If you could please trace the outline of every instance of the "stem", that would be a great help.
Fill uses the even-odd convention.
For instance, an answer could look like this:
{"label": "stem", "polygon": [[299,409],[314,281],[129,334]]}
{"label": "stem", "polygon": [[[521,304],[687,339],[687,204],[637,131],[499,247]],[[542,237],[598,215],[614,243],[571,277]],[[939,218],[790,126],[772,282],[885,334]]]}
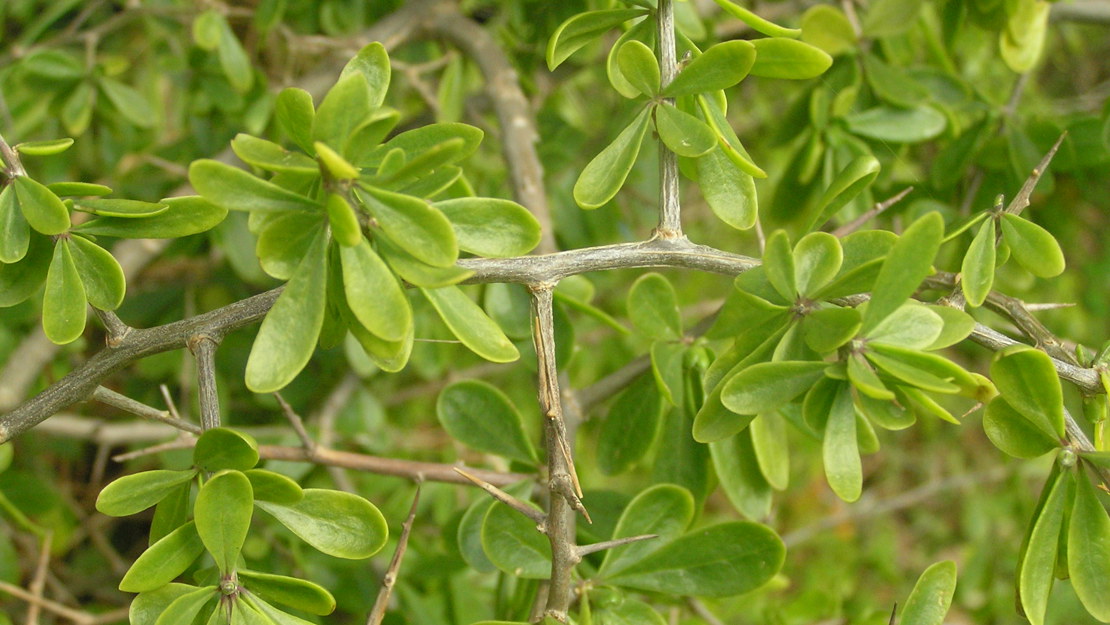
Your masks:
{"label": "stem", "polygon": [[[672,151],[659,138],[659,167],[660,187],[659,204],[660,218],[654,236],[665,239],[682,238],[681,213],[679,193],[678,166],[677,155]],[[665,88],[674,78],[677,68],[673,7],[672,0],[659,0],[656,13],[659,42],[659,57],[661,77],[661,88]],[[673,98],[665,98],[660,106],[674,106]]]}
{"label": "stem", "polygon": [[91,394],[91,398],[105,404],[110,405],[143,418],[166,424],[188,433],[199,435],[203,430],[194,424],[174,416],[168,411],[159,410],[99,385]]}
{"label": "stem", "polygon": [[418,484],[411,507],[398,540],[398,544],[382,582],[382,586],[367,620],[367,625],[380,625],[385,615],[391,593],[397,579],[397,574],[406,551],[409,538],[414,523],[420,496],[420,485]]}
{"label": "stem", "polygon": [[202,428],[206,430],[220,427],[221,420],[215,373],[215,354],[219,343],[218,339],[207,333],[203,333],[190,338],[188,342],[188,347],[195,357],[197,364],[198,388]]}

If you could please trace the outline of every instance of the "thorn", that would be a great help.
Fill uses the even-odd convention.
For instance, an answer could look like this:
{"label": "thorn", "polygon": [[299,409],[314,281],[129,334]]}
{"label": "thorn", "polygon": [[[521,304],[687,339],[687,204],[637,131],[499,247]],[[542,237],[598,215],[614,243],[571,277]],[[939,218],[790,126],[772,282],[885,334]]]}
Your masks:
{"label": "thorn", "polygon": [[514,509],[541,526],[546,523],[546,518],[543,512],[531,506],[491,484],[455,466],[454,471],[484,490],[496,499]]}

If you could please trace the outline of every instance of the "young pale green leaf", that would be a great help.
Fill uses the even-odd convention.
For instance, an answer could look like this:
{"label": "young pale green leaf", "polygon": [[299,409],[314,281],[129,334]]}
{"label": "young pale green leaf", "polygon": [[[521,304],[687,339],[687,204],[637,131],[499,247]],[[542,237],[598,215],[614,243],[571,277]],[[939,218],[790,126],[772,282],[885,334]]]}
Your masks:
{"label": "young pale green leaf", "polygon": [[277,96],[274,106],[274,114],[278,125],[288,138],[304,151],[311,153],[313,144],[312,137],[312,130],[315,118],[315,110],[312,97],[308,92],[298,88],[289,87],[282,90]]}
{"label": "young pale green leaf", "polygon": [[[243,588],[238,603],[247,605],[252,609],[258,620],[247,625],[316,625],[311,621],[306,620],[277,608],[252,592],[247,588]],[[205,625],[223,625],[220,623],[209,623]],[[232,625],[239,625],[233,621]]]}
{"label": "young pale green leaf", "polygon": [[752,176],[739,168],[725,153],[723,148],[712,150],[696,160],[698,183],[706,200],[714,214],[728,225],[741,230],[749,229],[754,225],[757,215],[757,191]]}
{"label": "young pale green leaf", "polygon": [[355,130],[368,121],[373,109],[370,104],[370,90],[365,76],[357,71],[343,77],[328,91],[315,114],[311,135],[313,142],[320,142],[335,147],[340,154],[345,154],[347,145]]}
{"label": "young pale green leaf", "polygon": [[42,156],[59,154],[65,151],[74,144],[74,140],[68,137],[60,139],[42,141],[26,142],[16,144],[13,148],[18,152],[25,155]]}
{"label": "young pale green leaf", "polygon": [[875,425],[887,430],[894,431],[905,429],[916,423],[916,415],[902,401],[896,389],[896,401],[890,401],[878,400],[861,393],[855,395],[853,399],[857,413]]}
{"label": "young pale green leaf", "polygon": [[643,8],[625,8],[585,12],[573,16],[561,24],[551,36],[546,49],[546,60],[549,70],[554,70],[575,52],[606,32],[628,21],[647,14]]}
{"label": "young pale green leaf", "polygon": [[653,97],[660,91],[660,71],[658,62],[652,50],[639,40],[630,40],[623,43],[617,53],[617,63],[626,80],[642,95]]}
{"label": "young pale green leaf", "polygon": [[927,568],[918,579],[901,613],[901,622],[916,625],[942,625],[949,608],[956,587],[957,571],[955,563],[951,561],[942,561],[934,564]]}
{"label": "young pale green leaf", "polygon": [[144,218],[154,216],[164,212],[170,207],[166,204],[122,199],[78,199],[73,202],[75,209],[84,212],[100,216],[127,218]]}
{"label": "young pale green leaf", "polygon": [[680,595],[713,596],[731,596],[758,588],[772,578],[781,567],[785,557],[785,547],[777,535],[765,526],[750,522],[732,522],[714,526],[692,532],[663,546],[641,560],[608,579],[612,584],[642,590]]}
{"label": "young pale green leaf", "polygon": [[341,245],[347,247],[355,246],[364,240],[360,225],[353,209],[345,198],[337,193],[328,193],[325,205],[333,238]]}
{"label": "young pale green leaf", "polygon": [[653,107],[656,130],[660,138],[667,147],[680,156],[687,157],[699,157],[705,155],[716,147],[718,142],[716,134],[711,128],[698,118],[675,107],[667,104],[661,104]]}
{"label": "young pale green leaf", "polygon": [[[790,306],[773,302],[748,292],[738,287],[730,292],[713,325],[705,336],[712,338],[728,338],[735,337],[766,323],[778,327],[789,323]],[[780,299],[777,294],[772,292],[771,296],[776,300]],[[751,271],[763,271],[761,266]]]}
{"label": "young pale green leaf", "polygon": [[[912,359],[914,353],[929,357],[925,352],[916,352],[905,348],[902,353],[911,356],[911,360],[892,357],[871,349],[865,353],[866,358],[882,372],[904,383],[933,393],[954,394],[960,392],[960,387],[944,378],[917,367]],[[943,360],[940,356],[935,356],[938,360]]]}
{"label": "young pale green leaf", "polygon": [[994,220],[988,218],[983,223],[964,256],[961,267],[961,286],[968,304],[974,307],[981,306],[990,291],[993,284],[996,262],[996,237]]}
{"label": "young pale green leaf", "polygon": [[641,561],[652,553],[681,535],[693,519],[695,511],[695,503],[692,495],[687,489],[671,484],[658,484],[639,493],[625,508],[618,521],[613,533],[613,539],[652,534],[659,537],[618,547],[607,551],[598,574],[602,576],[613,576]]}
{"label": "young pale green leaf", "polygon": [[194,507],[196,529],[205,547],[214,559],[220,572],[226,574],[235,570],[240,551],[246,538],[253,511],[253,492],[249,479],[241,472],[232,470],[218,472],[202,485],[198,493]]}
{"label": "young pale green leaf", "polygon": [[651,107],[645,107],[623,131],[584,168],[573,189],[573,196],[580,207],[587,209],[598,208],[612,199],[623,185],[636,160],[649,124]]}
{"label": "young pale green leaf", "polygon": [[1110,621],[1110,596],[1106,591],[1106,580],[1110,579],[1110,519],[1104,506],[1099,500],[1099,493],[1082,472],[1077,479],[1075,498],[1071,509],[1067,539],[1067,564],[1072,584],[1083,605],[1092,616],[1103,622]]}
{"label": "young pale green leaf", "polygon": [[[208,603],[217,599],[219,595],[218,588],[214,586],[205,586],[182,595],[173,600],[158,617],[153,625],[186,625],[191,623],[197,618]],[[132,618],[131,622],[136,623]]]}
{"label": "young pale green leaf", "polygon": [[947,306],[928,305],[929,309],[942,318],[944,325],[941,332],[931,345],[926,349],[935,350],[951,346],[965,339],[974,329],[977,321],[965,312],[955,308]]}
{"label": "young pale green leaf", "polygon": [[277,391],[288,384],[302,369],[313,353],[323,322],[326,300],[326,249],[323,233],[318,233],[298,267],[264,320],[252,348],[246,367],[246,384],[252,391],[260,393]]}
{"label": "young pale green leaf", "polygon": [[684,398],[684,389],[686,381],[684,377],[684,361],[688,348],[680,342],[672,342],[660,340],[655,340],[652,345],[650,351],[653,376],[665,400],[672,405],[680,406]]}
{"label": "young pale green leaf", "polygon": [[644,374],[638,377],[616,398],[610,407],[607,417],[602,421],[598,441],[597,456],[599,468],[604,475],[617,475],[630,469],[647,453],[658,433],[664,406],[660,392],[653,376]]}
{"label": "young pale green leaf", "polygon": [[110,78],[102,77],[97,83],[101,91],[125,119],[136,126],[143,128],[152,128],[157,120],[155,111],[143,95],[131,86]]}
{"label": "young pale green leaf", "polygon": [[272,277],[286,281],[291,278],[315,241],[320,238],[324,238],[326,217],[322,212],[286,212],[280,214],[255,218],[257,225],[254,230],[258,235],[255,247],[255,254],[262,269]]}
{"label": "young pale green leaf", "polygon": [[378,146],[369,156],[367,162],[372,165],[379,166],[387,154],[393,150],[400,150],[410,162],[422,157],[424,153],[433,150],[444,150],[443,144],[453,145],[455,140],[462,139],[462,148],[453,147],[445,151],[450,157],[436,162],[438,166],[444,166],[461,161],[475,152],[480,144],[484,134],[479,128],[461,123],[436,123],[403,132],[391,138],[386,144]]}
{"label": "young pale green leaf", "polygon": [[679,340],[682,336],[682,323],[675,290],[667,279],[658,273],[648,273],[637,279],[633,284],[628,294],[627,309],[630,319],[639,332],[650,338],[661,340]]}
{"label": "young pale green leaf", "polygon": [[518,512],[505,505],[498,505],[491,507],[485,517],[481,531],[481,541],[483,549],[489,559],[498,569],[517,578],[530,579],[545,579],[551,576],[551,550],[549,540],[537,530],[536,524]]}
{"label": "young pale green leaf", "polygon": [[879,162],[873,155],[865,154],[857,157],[850,162],[839,172],[826,189],[817,204],[816,219],[812,225],[818,225],[823,224],[835,215],[838,211],[855,198],[875,180],[882,168]]}
{"label": "young pale green leaf", "polygon": [[269,603],[276,603],[317,615],[327,615],[332,613],[336,606],[335,598],[326,589],[309,581],[286,576],[239,569],[237,573],[240,582],[253,594]]}
{"label": "young pale green leaf", "polygon": [[709,443],[709,448],[713,466],[723,491],[735,509],[749,519],[764,519],[770,514],[773,490],[765,478],[757,461],[749,432],[745,430],[725,439]]}
{"label": "young pale green leaf", "polygon": [[512,401],[501,391],[489,384],[476,380],[469,380],[450,385],[441,392],[436,403],[437,416],[446,431],[455,439],[476,450],[495,454],[527,464],[534,464],[539,460],[536,451],[524,430],[522,417]]}
{"label": "young pale green leaf", "polygon": [[318,550],[326,554],[345,559],[361,559],[369,557],[381,549],[386,542],[388,527],[380,511],[366,499],[353,494],[339,491],[316,489],[304,489],[304,497],[296,505],[286,506],[264,501],[256,502],[257,506],[271,515],[299,537]]}
{"label": "young pale green leaf", "polygon": [[456,266],[442,268],[429,265],[418,260],[389,241],[388,237],[383,236],[377,238],[378,250],[381,256],[401,279],[416,287],[437,288],[457,284],[475,274],[472,270],[466,270]]}
{"label": "young pale green leaf", "polygon": [[794,263],[794,257],[790,245],[789,237],[784,230],[776,230],[767,238],[764,250],[762,266],[768,280],[785,302],[793,303],[797,297],[798,291],[796,280],[797,273]]}
{"label": "young pale green leaf", "polygon": [[756,58],[750,70],[751,75],[769,78],[790,79],[810,79],[821,75],[832,65],[832,57],[819,48],[798,40],[780,37],[769,37],[752,41],[756,51]]}
{"label": "young pale green leaf", "polygon": [[843,251],[837,238],[829,233],[813,232],[806,235],[795,245],[793,253],[794,273],[794,280],[798,294],[811,297],[830,282],[839,271],[843,260]]}
{"label": "young pale green leaf", "polygon": [[239,93],[245,93],[251,89],[254,81],[254,75],[250,59],[230,26],[224,21],[220,30],[217,54],[220,65],[231,86]]}
{"label": "young pale green leaf", "polygon": [[0,193],[0,263],[9,264],[17,263],[24,258],[27,253],[30,242],[30,227],[19,206],[19,202],[15,189],[10,185],[5,185]]}
{"label": "young pale green leaf", "polygon": [[214,160],[202,159],[191,163],[189,170],[189,181],[202,197],[212,203],[229,210],[240,210],[253,212],[318,211],[319,207],[315,201],[266,181],[262,180],[243,170]]}
{"label": "young pale green leaf", "polygon": [[342,265],[344,291],[347,303],[357,320],[370,332],[386,341],[400,341],[411,331],[413,323],[411,305],[401,286],[386,265],[374,251],[367,240],[363,237],[356,246],[338,248]]}
{"label": "young pale green leaf", "polygon": [[861,316],[857,309],[849,308],[837,308],[833,307],[815,311],[807,315],[802,322],[803,337],[807,345],[819,354],[824,354],[832,352],[845,344],[855,336],[861,325]]}
{"label": "young pale green leaf", "polygon": [[728,0],[714,0],[723,10],[742,21],[754,30],[768,37],[776,37],[797,38],[802,34],[801,30],[782,27],[759,16],[745,8]]}
{"label": "young pale green leaf", "polygon": [[287,150],[278,144],[248,134],[240,133],[231,142],[232,149],[241,160],[253,166],[270,171],[316,175],[319,171],[319,165],[310,157],[303,153]]}
{"label": "young pale green leaf", "polygon": [[211,52],[218,48],[222,32],[226,26],[226,19],[217,11],[213,9],[208,9],[196,16],[192,23],[192,35],[194,43],[202,49]]}
{"label": "young pale green leaf", "polygon": [[748,74],[756,59],[756,47],[748,40],[732,40],[713,45],[702,54],[688,63],[662,91],[664,97],[678,97],[711,92],[729,88],[743,80]]}
{"label": "young pale green leaf", "polygon": [[862,472],[859,447],[857,440],[857,418],[851,395],[847,387],[843,387],[833,402],[825,429],[823,445],[823,460],[827,481],[834,492],[846,502],[854,502],[860,497],[862,489]]}
{"label": "young pale green leaf", "polygon": [[947,119],[941,112],[929,105],[919,105],[912,108],[903,108],[880,106],[847,116],[845,120],[851,132],[866,138],[893,143],[919,143],[939,136],[947,128]]}
{"label": "young pale green leaf", "polygon": [[1010,405],[1050,436],[1062,439],[1065,432],[1062,391],[1057,373],[1049,356],[1043,352],[1027,346],[1014,346],[997,354],[990,368],[991,377],[1002,395]]}
{"label": "young pale green leaf", "polygon": [[364,77],[369,89],[369,104],[371,108],[377,108],[381,106],[387,93],[391,77],[391,68],[387,52],[381,42],[371,42],[360,50],[344,67],[340,75],[341,79],[352,73],[359,73]]}
{"label": "young pale green leaf", "polygon": [[299,502],[303,497],[303,490],[297,482],[287,476],[271,471],[263,469],[250,469],[243,472],[251,482],[251,484],[255,500],[266,501],[281,505],[293,505]]}
{"label": "young pale green leaf", "polygon": [[789,483],[790,458],[787,443],[785,421],[777,412],[768,412],[758,416],[751,422],[749,429],[756,458],[761,471],[769,484],[776,490],[785,490]]}
{"label": "young pale green leaf", "polygon": [[152,216],[136,219],[117,217],[102,217],[85,222],[73,228],[74,232],[92,235],[125,238],[179,238],[206,231],[218,225],[227,215],[227,209],[212,203],[198,196],[185,196],[165,199],[158,203],[168,208]]}
{"label": "young pale green leaf", "polygon": [[894,359],[914,370],[914,375],[919,375],[954,385],[957,391],[972,397],[981,392],[982,380],[951,361],[937,354],[910,348],[878,343],[870,344],[867,356],[882,356],[884,360]]}
{"label": "young pale green leaf", "polygon": [[71,225],[69,211],[59,198],[44,185],[24,175],[14,176],[13,183],[19,206],[27,223],[35,230],[45,235],[56,235],[65,232]]}
{"label": "young pale green leaf", "polygon": [[62,239],[55,244],[53,256],[47,272],[42,317],[43,329],[48,339],[57,344],[66,344],[75,340],[84,332],[87,310],[85,290],[70,250],[68,240]]}
{"label": "young pale green leaf", "polygon": [[617,92],[629,99],[636,98],[639,94],[638,90],[624,77],[617,62],[617,53],[626,41],[638,40],[643,42],[651,48],[655,46],[655,20],[645,19],[637,22],[621,35],[611,47],[606,60],[606,73],[610,83]]}
{"label": "young pale green leaf", "polygon": [[1016,5],[1017,9],[1010,14],[1007,26],[1000,35],[999,41],[1002,58],[1013,71],[1023,73],[1030,71],[1039,59],[1043,49],[1049,18],[1050,3],[1044,2],[1021,2]]}
{"label": "young pale green leaf", "polygon": [[455,264],[458,257],[458,244],[450,221],[437,209],[421,199],[371,187],[364,187],[356,192],[382,229],[396,245],[420,261],[436,267],[449,267]]}
{"label": "young pale green leaf", "polygon": [[214,472],[226,469],[245,471],[254,467],[258,462],[259,458],[257,441],[248,434],[227,428],[220,427],[206,430],[198,439],[194,447],[193,460],[195,466],[206,472]]}
{"label": "young pale green leaf", "polygon": [[194,522],[188,522],[153,544],[134,562],[122,579],[119,585],[120,591],[137,593],[155,590],[172,581],[180,575],[204,552],[205,546],[198,533]]}
{"label": "young pale green leaf", "polygon": [[832,5],[815,5],[808,8],[802,16],[800,23],[802,32],[801,39],[823,50],[832,56],[836,56],[849,52],[856,47],[858,38],[852,25],[843,11]]}
{"label": "young pale green leaf", "polygon": [[450,221],[460,250],[488,257],[504,257],[521,256],[528,253],[538,245],[541,237],[541,225],[527,209],[513,201],[494,198],[464,197],[437,202],[433,205]]}
{"label": "young pale green leaf", "polygon": [[742,371],[723,384],[721,398],[722,402],[729,410],[742,415],[755,415],[775,410],[804,392],[823,376],[828,363],[817,361],[783,361],[756,364]]}
{"label": "young pale green leaf", "polygon": [[457,287],[450,286],[437,289],[421,288],[421,292],[425,295],[448,327],[463,344],[480,356],[493,362],[511,362],[519,358],[519,352],[496,323],[491,320],[486,313]]}
{"label": "young pale green leaf", "polygon": [[190,480],[196,475],[196,471],[152,470],[129,475],[119,478],[106,486],[99,494],[95,505],[96,509],[104,514],[117,517],[131,515],[146,509],[156,504],[168,495],[178,486]]}
{"label": "young pale green leaf", "polygon": [[943,235],[943,219],[939,213],[931,212],[915,221],[902,235],[890,250],[876,279],[872,296],[863,315],[862,331],[867,334],[882,320],[902,306],[917,289],[923,279],[929,274]]}
{"label": "young pale green leaf", "polygon": [[1047,278],[1059,275],[1065,269],[1065,260],[1059,244],[1052,235],[1040,226],[1013,214],[1003,213],[1001,217],[1001,229],[1003,239],[1008,246],[1014,259],[1025,269],[1036,276]]}
{"label": "young pale green leaf", "polygon": [[101,310],[115,310],[123,301],[126,288],[126,280],[122,269],[114,257],[100,246],[80,236],[72,236],[59,243],[68,246],[89,303]]}
{"label": "young pale green leaf", "polygon": [[340,181],[348,181],[353,180],[359,176],[359,169],[346,160],[336,151],[323,142],[315,141],[313,146],[319,161],[329,176],[334,179]]}
{"label": "young pale green leaf", "polygon": [[[1059,549],[1059,544],[1069,492],[1075,480],[1070,472],[1059,474],[1043,506],[1031,522],[1033,526],[1021,562],[1018,588],[1020,601],[1026,617],[1034,625],[1043,625],[1052,586]],[[1089,548],[1089,544],[1084,544],[1079,548]]]}

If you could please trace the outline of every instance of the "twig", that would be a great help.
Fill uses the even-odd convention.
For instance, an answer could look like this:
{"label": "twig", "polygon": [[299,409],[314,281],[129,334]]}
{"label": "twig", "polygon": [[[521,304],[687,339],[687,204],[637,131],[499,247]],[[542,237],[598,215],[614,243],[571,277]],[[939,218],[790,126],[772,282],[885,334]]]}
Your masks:
{"label": "twig", "polygon": [[832,234],[839,238],[856,231],[864,224],[868,221],[884,212],[913,191],[913,187],[910,186],[888,199],[878,203],[871,209],[847,223],[834,230]]}
{"label": "twig", "polygon": [[[335,422],[341,410],[347,405],[355,391],[359,388],[361,383],[358,376],[349,371],[327,397],[318,411],[313,417],[318,427],[318,440],[316,444],[326,447],[331,447],[335,438]],[[341,467],[328,466],[327,471],[339,489],[349,492],[356,492],[355,486]]]}
{"label": "twig", "polygon": [[290,423],[305,449],[310,453],[316,447],[316,443],[312,439],[305,428],[303,420],[301,418],[279,392],[274,392],[273,395],[277,400],[283,414]]}
{"label": "twig", "polygon": [[198,435],[203,431],[200,427],[192,423],[173,416],[167,411],[158,410],[121,394],[101,386],[97,386],[91,394],[91,399],[104,403],[149,420],[166,424],[185,432]]}
{"label": "twig", "polygon": [[460,468],[455,467],[454,471],[485,491],[497,500],[530,519],[543,529],[547,518],[543,512],[520,500],[508,493]]}
{"label": "twig", "polygon": [[581,545],[576,548],[578,555],[581,557],[597,552],[651,539],[657,538],[658,534],[645,534],[604,541],[587,545]]}
{"label": "twig", "polygon": [[106,343],[109,347],[113,347],[117,345],[131,332],[132,328],[125,323],[112,311],[107,311],[92,307],[94,313],[104,326],[107,332]]}
{"label": "twig", "polygon": [[204,430],[221,427],[221,418],[216,380],[215,354],[220,341],[220,336],[207,332],[196,334],[188,339],[187,346],[193,354],[196,360],[201,423]]}
{"label": "twig", "polygon": [[687,604],[695,614],[696,614],[709,625],[725,625],[723,621],[710,611],[708,607],[700,600],[695,597],[687,597]]}
{"label": "twig", "polygon": [[408,516],[402,527],[401,533],[398,539],[398,544],[382,582],[382,586],[367,620],[367,625],[380,625],[385,615],[391,593],[396,581],[398,572],[406,550],[410,534],[414,523],[421,490],[420,484],[418,484]]}
{"label": "twig", "polygon": [[73,609],[54,601],[37,596],[17,586],[0,580],[0,590],[28,603],[32,607],[37,607],[67,619],[79,625],[96,625],[100,623],[111,623],[127,617],[128,609],[117,610],[103,615],[93,615]]}
{"label": "twig", "polygon": [[[409,479],[470,485],[470,481],[455,472],[456,465],[381,457],[337,450],[319,446],[309,455],[302,447],[259,445],[260,457],[264,459],[309,462],[326,466],[335,466],[378,474],[395,476]],[[527,479],[532,479],[535,475],[468,468],[470,474],[486,482],[496,486],[504,486]]]}
{"label": "twig", "polygon": [[[679,191],[679,176],[677,155],[658,139],[660,188],[659,195],[659,222],[653,236],[664,239],[683,238],[681,219],[681,209]],[[659,41],[659,61],[661,76],[661,87],[666,87],[674,78],[677,72],[674,17],[672,0],[659,0],[656,12],[656,22]],[[665,98],[660,106],[673,106],[674,102],[672,98]]]}
{"label": "twig", "polygon": [[1030,174],[1019,191],[1007,206],[1004,212],[1012,214],[1019,214],[1030,205],[1030,198],[1036,185],[1047,168],[1067,135],[1067,131],[1065,130]]}
{"label": "twig", "polygon": [[37,600],[29,603],[26,619],[27,625],[38,625],[39,618],[41,610],[46,577],[50,559],[51,545],[53,541],[53,529],[47,529],[41,539],[41,543],[34,575],[28,588],[30,592]]}
{"label": "twig", "polygon": [[169,391],[167,384],[159,384],[159,390],[166,404],[169,414],[175,418],[179,419],[181,418],[173,398]]}

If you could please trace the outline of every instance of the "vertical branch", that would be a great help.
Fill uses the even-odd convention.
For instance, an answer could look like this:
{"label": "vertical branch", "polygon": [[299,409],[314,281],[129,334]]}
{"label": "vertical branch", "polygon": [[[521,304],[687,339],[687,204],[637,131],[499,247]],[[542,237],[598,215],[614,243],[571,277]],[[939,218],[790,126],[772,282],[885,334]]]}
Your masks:
{"label": "vertical branch", "polygon": [[420,483],[419,481],[409,513],[403,525],[396,549],[383,580],[381,588],[370,613],[367,619],[367,625],[380,625],[385,615],[393,588],[396,582],[401,563],[405,554],[411,531],[414,523],[420,496]]}
{"label": "vertical branch", "polygon": [[553,283],[531,285],[533,330],[533,338],[538,364],[538,398],[543,416],[548,468],[549,507],[545,524],[552,551],[552,569],[544,615],[567,623],[567,613],[574,596],[572,577],[573,569],[580,560],[575,539],[575,509],[583,511],[571,450],[566,439],[566,428],[563,417],[555,350],[553,314]]}
{"label": "vertical branch", "polygon": [[[659,138],[660,219],[655,233],[656,237],[667,239],[679,238],[683,237],[680,215],[679,180],[677,155],[673,152]],[[656,13],[659,44],[659,56],[661,75],[661,87],[665,88],[673,79],[677,71],[677,66],[673,9],[672,0],[659,0],[658,9]],[[674,106],[674,100],[669,98],[664,100],[663,106]]]}
{"label": "vertical branch", "polygon": [[215,353],[219,343],[219,339],[207,334],[200,334],[189,338],[188,347],[196,359],[201,423],[204,430],[220,427],[221,421],[215,375]]}

